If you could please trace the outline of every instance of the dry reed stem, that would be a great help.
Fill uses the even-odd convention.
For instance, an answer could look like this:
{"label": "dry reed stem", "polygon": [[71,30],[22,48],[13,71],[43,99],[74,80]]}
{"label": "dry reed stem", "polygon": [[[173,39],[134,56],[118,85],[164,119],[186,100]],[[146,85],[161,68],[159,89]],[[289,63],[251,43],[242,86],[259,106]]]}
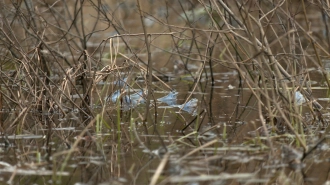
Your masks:
{"label": "dry reed stem", "polygon": [[149,185],[156,185],[157,183],[157,179],[158,181],[159,177],[163,171],[169,159],[170,155],[170,153],[166,153],[163,157],[156,170],[153,176],[152,177],[150,182]]}

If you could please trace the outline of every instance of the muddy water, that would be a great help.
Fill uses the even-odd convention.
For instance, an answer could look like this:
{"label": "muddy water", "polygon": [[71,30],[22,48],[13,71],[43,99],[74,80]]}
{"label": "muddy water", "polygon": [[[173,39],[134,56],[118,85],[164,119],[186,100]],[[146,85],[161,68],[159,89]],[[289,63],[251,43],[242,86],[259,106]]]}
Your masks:
{"label": "muddy water", "polygon": [[[214,72],[215,81],[214,85],[204,76],[200,85],[193,91],[192,79],[182,76],[166,83],[178,92],[177,104],[183,104],[187,99],[198,98],[197,112],[202,114],[195,120],[195,116],[183,111],[179,113],[179,108],[169,106],[157,101],[157,112],[153,106],[150,110],[157,113],[157,120],[144,124],[140,121],[145,112],[145,104],[141,104],[129,111],[119,111],[121,119],[118,123],[118,109],[111,103],[106,105],[103,129],[98,134],[94,127],[89,128],[83,139],[77,137],[83,130],[85,125],[79,116],[79,112],[75,112],[76,116],[71,116],[70,121],[54,131],[51,137],[51,151],[53,155],[50,159],[51,163],[47,165],[47,148],[45,148],[47,128],[30,133],[26,133],[22,136],[8,136],[3,142],[2,161],[11,165],[24,164],[26,171],[19,171],[15,182],[26,183],[52,182],[51,174],[53,173],[54,168],[59,169],[64,163],[67,153],[76,141],[80,139],[76,151],[70,155],[61,179],[55,179],[61,184],[71,184],[75,182],[107,182],[121,184],[144,184],[149,183],[167,150],[171,153],[170,159],[163,172],[164,177],[178,175],[187,177],[203,174],[215,175],[225,173],[243,175],[238,177],[219,177],[223,183],[230,182],[255,182],[262,183],[269,182],[271,176],[295,177],[298,182],[304,177],[312,183],[324,182],[326,177],[327,162],[328,156],[328,140],[323,141],[315,150],[306,157],[303,164],[298,162],[289,165],[278,155],[270,158],[269,151],[249,134],[261,125],[255,102],[249,90],[239,88],[239,78],[237,72],[230,70]],[[158,89],[153,92],[155,99],[162,97],[169,92],[160,82],[152,82]],[[218,138],[218,142],[191,155],[186,159],[181,158],[197,147],[211,141]],[[295,142],[292,138],[285,136],[278,136],[275,148],[281,148],[282,143],[289,144]],[[325,97],[326,91],[322,90],[312,90],[315,97]],[[301,151],[290,151],[283,155],[294,156]],[[97,113],[102,112],[102,107],[97,107],[93,110]],[[14,170],[6,168],[5,174],[12,174]],[[41,178],[38,165],[42,167],[44,174]],[[300,173],[300,164],[304,166],[304,172]],[[323,106],[327,107],[326,101],[319,101]],[[180,182],[174,178],[166,182]],[[317,138],[310,134],[309,139],[313,140]],[[277,170],[287,167],[285,171]],[[303,112],[308,112],[305,106]],[[257,171],[258,177],[253,175]],[[3,178],[10,178],[4,174]],[[183,182],[190,182],[188,178]],[[203,180],[197,180],[203,184]],[[188,135],[185,139],[181,138]]]}
{"label": "muddy water", "polygon": [[[311,130],[306,137],[312,151],[303,157],[299,145],[291,134],[276,135],[272,137],[274,151],[270,150],[265,137],[256,137],[255,131],[262,125],[257,106],[257,100],[240,77],[237,71],[227,65],[228,53],[223,54],[225,44],[215,45],[213,56],[213,73],[214,81],[212,85],[210,68],[205,67],[198,83],[195,83],[204,59],[203,53],[209,34],[199,29],[210,25],[203,18],[199,19],[188,29],[181,29],[188,25],[181,10],[200,10],[200,5],[196,2],[179,4],[175,1],[168,1],[161,3],[154,1],[144,1],[143,9],[162,21],[157,24],[150,16],[143,20],[149,33],[156,33],[151,38],[151,59],[156,75],[170,77],[170,81],[164,80],[167,85],[155,80],[152,84],[152,104],[147,122],[142,122],[146,112],[146,104],[141,104],[127,111],[121,111],[119,104],[102,102],[106,96],[110,95],[118,89],[110,79],[102,85],[95,85],[91,110],[94,115],[100,115],[96,121],[92,122],[84,116],[85,109],[78,109],[75,104],[81,103],[78,93],[56,91],[56,87],[62,87],[64,83],[58,83],[53,92],[67,93],[74,103],[62,101],[67,112],[65,119],[59,111],[39,112],[32,110],[20,121],[15,120],[21,111],[4,109],[2,116],[5,121],[1,126],[6,129],[1,141],[1,164],[0,174],[2,181],[11,184],[72,184],[76,183],[97,184],[149,184],[162,164],[166,164],[157,178],[164,184],[192,183],[205,184],[273,183],[284,184],[288,178],[290,182],[302,183],[321,184],[327,180],[329,142],[327,138],[318,142],[320,133],[315,127],[319,127],[319,122],[314,122],[307,106],[302,106],[302,114]],[[94,67],[99,70],[106,65],[117,65],[115,70],[111,71],[109,79],[118,74],[130,76],[129,83],[136,91],[146,87],[145,74],[137,65],[145,66],[147,55],[141,24],[135,1],[126,2],[112,2],[102,7],[110,12],[114,11],[116,21],[109,29],[104,22],[98,22],[95,26],[100,32],[93,33],[87,43],[87,51]],[[309,72],[313,89],[313,95],[323,106],[324,119],[329,120],[327,92],[323,88],[325,82],[313,58],[307,61],[306,67],[316,69]],[[59,43],[53,46],[72,62],[71,68],[61,61],[67,71],[84,62],[79,55],[84,49],[77,44]],[[112,63],[108,37],[116,34],[123,34],[128,46],[121,40],[113,39],[114,46],[130,60],[117,53],[116,63]],[[178,92],[177,106],[170,106],[155,100],[166,95],[173,89]],[[86,6],[85,31],[89,32],[98,12],[91,6]],[[198,100],[195,116],[178,107],[194,98]],[[320,12],[310,4],[311,24],[320,24]],[[57,40],[61,31],[51,26],[44,30],[49,39]],[[60,82],[65,76],[56,62],[48,64]],[[313,26],[311,30],[322,39],[323,31],[318,27]],[[302,44],[307,52],[311,52],[308,47],[308,39],[303,39]],[[78,42],[83,37],[71,36],[68,40]],[[46,6],[41,6],[39,10],[50,16]],[[282,48],[276,45],[274,51],[282,52]],[[70,3],[68,11],[74,11],[75,7]],[[65,11],[58,5],[62,15],[57,17],[65,16]],[[83,92],[81,84],[77,84],[78,92]],[[46,124],[45,117],[49,119],[52,126]],[[176,36],[160,33],[175,32]],[[302,15],[297,15],[296,19],[303,21]],[[19,92],[17,85],[10,89]],[[63,28],[70,28],[61,21]],[[28,51],[35,49],[34,43]],[[76,48],[69,51],[73,44]],[[53,56],[47,56],[50,62]],[[12,23],[19,28],[19,23]],[[121,29],[116,31],[114,25]],[[127,34],[138,34],[131,37]],[[79,27],[73,35],[80,31]],[[192,41],[197,41],[196,47]],[[287,60],[279,61],[284,64]],[[181,65],[188,61],[186,66]]]}

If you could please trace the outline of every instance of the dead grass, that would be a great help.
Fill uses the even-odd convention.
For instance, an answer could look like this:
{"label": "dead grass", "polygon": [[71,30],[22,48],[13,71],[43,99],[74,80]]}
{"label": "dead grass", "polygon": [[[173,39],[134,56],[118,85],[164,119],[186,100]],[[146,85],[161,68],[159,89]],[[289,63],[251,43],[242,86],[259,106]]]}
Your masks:
{"label": "dead grass", "polygon": [[[129,183],[134,184],[141,182],[155,184],[198,182],[211,183],[217,181],[234,184],[243,183],[306,183],[312,176],[308,176],[311,166],[315,165],[310,157],[313,152],[321,152],[321,161],[326,159],[328,149],[318,150],[327,140],[327,118],[323,115],[325,109],[317,101],[311,81],[319,81],[318,86],[330,87],[328,73],[323,65],[329,58],[329,4],[322,1],[214,1],[122,1],[121,2],[87,1],[24,1],[16,3],[0,1],[0,59],[1,63],[0,94],[0,129],[5,149],[14,145],[21,150],[13,156],[19,158],[18,162],[5,163],[6,181],[18,183],[25,174],[12,169],[21,162],[32,170],[44,167],[52,170],[52,180],[70,183],[79,181],[96,183],[105,182],[121,184]],[[177,79],[187,79],[183,104],[196,97],[199,101],[196,116],[188,117],[170,110],[159,113],[156,91],[170,91],[174,89],[165,79]],[[135,89],[146,89],[146,104],[137,109],[124,112],[120,107],[124,95]],[[219,81],[229,87],[217,74],[235,70],[238,75],[230,78],[233,85],[225,91],[213,88]],[[159,126],[167,116],[173,117],[177,124],[170,129]],[[116,104],[105,101],[106,97],[121,89],[120,101]],[[221,93],[228,93],[235,105],[223,104],[219,97]],[[294,95],[299,91],[306,100],[302,107],[296,105]],[[63,177],[73,164],[83,166],[84,170],[72,171],[72,177]],[[12,136],[41,135],[42,139],[17,140]],[[327,181],[325,174],[319,174],[318,185]],[[126,89],[115,82],[127,78]],[[81,160],[82,156],[97,156],[97,159]],[[175,132],[181,128],[182,136]],[[220,120],[221,115],[227,120]],[[149,168],[155,170],[150,174]]]}

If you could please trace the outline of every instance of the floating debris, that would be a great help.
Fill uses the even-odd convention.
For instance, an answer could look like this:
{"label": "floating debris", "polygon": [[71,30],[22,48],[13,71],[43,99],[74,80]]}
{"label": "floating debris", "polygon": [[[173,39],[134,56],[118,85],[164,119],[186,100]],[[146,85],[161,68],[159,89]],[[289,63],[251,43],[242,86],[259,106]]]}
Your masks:
{"label": "floating debris", "polygon": [[177,100],[177,98],[178,92],[174,90],[175,91],[172,91],[167,95],[163,97],[157,99],[157,101],[159,101],[167,104],[171,106],[176,104]]}
{"label": "floating debris", "polygon": [[228,86],[228,90],[229,89],[231,90],[235,88],[235,86],[232,86],[230,83]]}

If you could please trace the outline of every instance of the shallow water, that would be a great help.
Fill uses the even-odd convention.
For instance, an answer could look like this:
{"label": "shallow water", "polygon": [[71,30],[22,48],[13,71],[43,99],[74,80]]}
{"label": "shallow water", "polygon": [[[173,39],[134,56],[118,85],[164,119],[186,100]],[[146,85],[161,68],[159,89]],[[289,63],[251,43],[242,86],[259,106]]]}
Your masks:
{"label": "shallow water", "polygon": [[[105,99],[110,101],[96,105],[93,111],[100,116],[91,128],[83,122],[81,110],[72,110],[66,119],[59,120],[57,128],[52,128],[51,142],[46,146],[48,130],[46,126],[35,130],[35,134],[8,136],[3,137],[2,161],[5,168],[1,171],[5,176],[14,173],[17,157],[31,169],[27,171],[22,170],[18,171],[19,182],[26,181],[28,175],[35,177],[27,183],[37,183],[39,178],[43,178],[50,184],[53,175],[51,170],[55,168],[59,169],[64,164],[64,171],[59,171],[61,178],[56,180],[58,184],[78,182],[105,182],[121,184],[145,184],[149,182],[162,162],[167,164],[159,175],[164,178],[171,177],[165,182],[175,184],[195,181],[201,184],[218,181],[225,184],[230,182],[253,183],[265,183],[271,181],[272,177],[284,178],[286,171],[300,180],[304,176],[313,183],[325,181],[320,176],[321,172],[316,173],[312,168],[327,168],[326,163],[330,144],[327,138],[320,142],[313,151],[302,159],[302,152],[290,147],[282,148],[295,142],[294,135],[278,135],[272,136],[272,140],[276,140],[274,148],[281,150],[281,154],[273,155],[267,145],[267,139],[262,135],[263,129],[256,129],[261,125],[254,98],[249,90],[238,89],[237,73],[232,71],[220,72],[215,75],[217,79],[227,79],[218,81],[213,85],[206,78],[202,84],[203,91],[193,90],[194,86],[185,80],[170,81],[166,84],[176,91],[176,105],[167,105],[167,101],[158,100],[175,91],[167,90],[158,81],[152,84],[161,89],[152,91],[153,100],[150,105],[151,121],[143,124],[142,119],[145,113],[146,101],[136,103],[144,94],[137,87],[143,84],[135,84],[133,88],[122,94],[109,93],[112,97]],[[129,105],[127,109],[122,109],[119,105],[130,101],[120,100],[120,96],[129,97],[134,106]],[[318,137],[312,133],[305,135],[311,145],[317,143]],[[316,96],[324,96],[324,90],[314,90]],[[302,113],[308,113],[306,104],[302,103]],[[197,99],[196,106],[189,106],[189,101]],[[310,114],[305,114],[306,119],[312,118]],[[50,169],[39,173],[42,168]],[[47,153],[54,154],[48,159]],[[201,177],[194,174],[206,174]],[[53,161],[47,164],[47,160]],[[30,164],[35,163],[36,167]]]}
{"label": "shallow water", "polygon": [[[314,26],[321,20],[319,7],[315,6],[310,19],[311,27],[305,39],[299,29],[299,45],[307,50],[299,51],[307,56],[284,56],[276,43],[282,39],[273,38],[275,34],[271,33],[269,39],[277,41],[272,47],[275,56],[294,77],[306,77],[303,88],[290,89],[292,98],[284,102],[283,94],[278,93],[270,105],[259,106],[259,102],[266,102],[262,93],[256,95],[251,92],[252,88],[270,91],[276,88],[269,85],[273,80],[277,82],[286,81],[289,88],[294,84],[286,79],[276,79],[274,74],[265,72],[266,81],[260,81],[262,69],[250,59],[270,56],[262,52],[255,54],[254,50],[243,44],[233,50],[234,45],[244,41],[225,34],[226,29],[218,16],[214,17],[222,28],[210,32],[212,22],[204,17],[209,15],[198,2],[164,1],[142,1],[144,10],[157,18],[146,15],[142,19],[146,24],[149,35],[151,50],[150,62],[154,65],[152,81],[148,86],[146,71],[148,55],[145,47],[144,36],[135,1],[115,2],[106,2],[96,11],[91,4],[81,9],[72,4],[68,11],[77,10],[85,15],[74,20],[85,22],[86,36],[79,35],[80,30],[69,18],[63,21],[62,29],[49,31],[58,17],[66,16],[62,6],[56,6],[61,1],[56,1],[52,6],[35,3],[32,9],[39,10],[33,15],[50,14],[48,27],[41,28],[33,38],[38,38],[44,34],[48,38],[42,41],[24,37],[21,45],[28,45],[28,40],[32,40],[30,49],[24,48],[21,53],[29,52],[25,58],[10,58],[8,53],[16,54],[11,45],[2,57],[1,62],[14,64],[8,67],[4,64],[1,69],[1,96],[2,104],[0,131],[0,182],[8,184],[211,184],[323,184],[328,180],[329,158],[329,128],[322,124],[321,118],[329,122],[329,97],[323,75],[310,48],[309,37],[325,32]],[[50,55],[43,55],[50,65],[49,79],[43,68],[38,66],[41,60],[38,52],[46,53],[51,51],[45,47],[36,47],[36,43],[51,43],[55,52]],[[243,73],[235,70],[232,64],[245,66],[247,71],[251,70],[251,76],[255,75],[256,87],[249,87]],[[23,28],[18,35],[31,33],[35,25],[27,26],[20,21],[9,21],[13,28]],[[284,116],[290,117],[289,123],[304,122],[302,128],[297,124],[295,129],[304,132],[295,136],[285,123]],[[9,20],[19,16],[13,7],[5,7]],[[313,110],[312,103],[316,99],[324,108],[320,114]],[[311,84],[312,99],[305,98],[302,89]],[[225,13],[237,34],[241,34],[238,23]],[[114,13],[111,24],[98,16],[104,13],[109,16]],[[306,142],[308,150],[304,152],[298,136]],[[101,20],[95,26],[98,31],[89,32],[95,20]],[[86,49],[75,42],[87,39]],[[52,7],[60,12],[55,17],[49,11]],[[295,60],[296,70],[290,69],[291,58]],[[265,4],[263,8],[275,11],[273,5]],[[326,61],[327,54],[321,53],[321,60]],[[264,113],[270,107],[273,117]],[[255,13],[255,3],[248,11]],[[186,17],[181,11],[185,11],[193,17]],[[80,79],[82,74],[87,74],[85,81]],[[68,57],[71,67],[62,57]],[[123,34],[117,41],[115,34]],[[60,47],[62,40],[70,40]],[[30,76],[36,67],[36,76]],[[84,91],[92,89],[88,96]],[[44,87],[48,80],[53,82]],[[285,110],[282,117],[279,110]],[[232,46],[227,40],[235,42]],[[68,32],[60,35],[67,28]],[[8,44],[2,40],[1,45]],[[235,7],[227,1],[231,8]],[[276,14],[279,18],[284,14]],[[81,53],[87,53],[83,58]],[[296,106],[290,106],[294,101]]]}

